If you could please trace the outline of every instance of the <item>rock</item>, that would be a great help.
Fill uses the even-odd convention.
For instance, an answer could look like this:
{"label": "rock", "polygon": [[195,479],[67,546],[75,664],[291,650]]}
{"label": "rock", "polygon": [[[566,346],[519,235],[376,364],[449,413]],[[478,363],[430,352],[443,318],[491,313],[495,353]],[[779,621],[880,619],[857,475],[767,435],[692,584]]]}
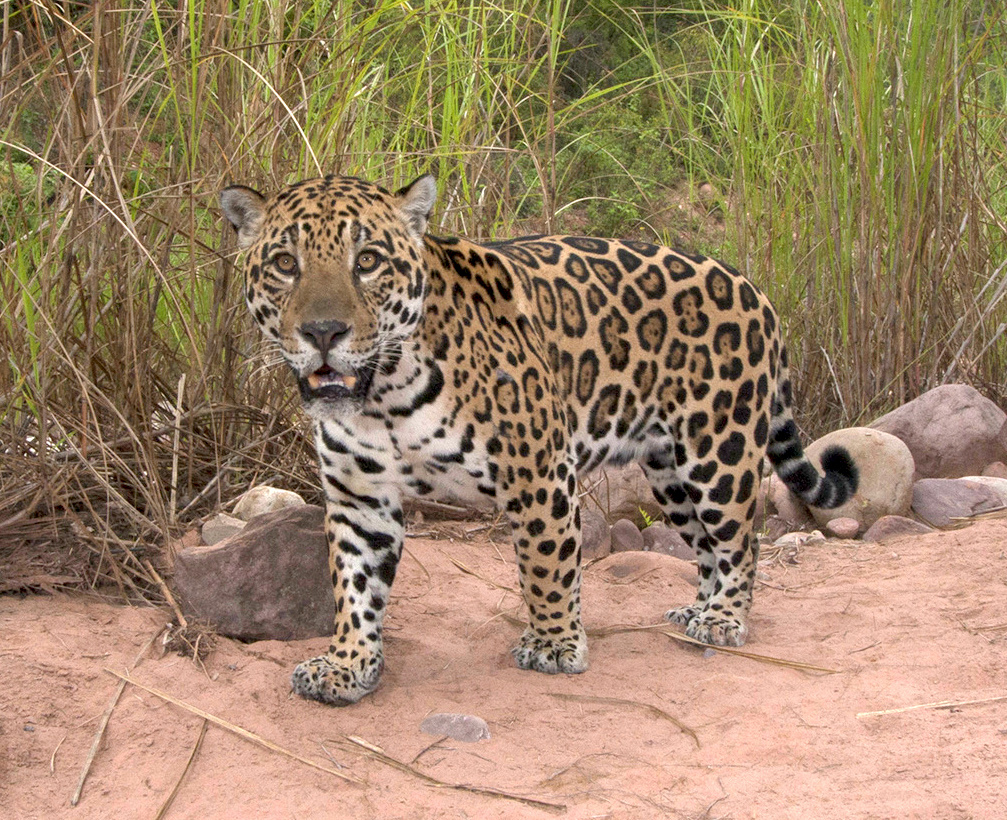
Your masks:
{"label": "rock", "polygon": [[212,546],[192,547],[179,552],[175,559],[174,581],[186,617],[207,622],[219,633],[245,640],[276,639],[280,640],[303,639],[330,634],[333,627],[334,602],[328,563],[328,550],[324,530],[324,511],[318,506],[304,505],[258,516],[248,523],[243,530]]}
{"label": "rock", "polygon": [[645,551],[667,555],[689,561],[695,560],[695,552],[687,543],[680,533],[661,522],[656,522],[641,532]]}
{"label": "rock", "polygon": [[610,527],[604,516],[596,509],[586,509],[582,507],[581,512],[582,540],[582,561],[586,562],[607,556],[611,551],[611,544]]}
{"label": "rock", "polygon": [[437,713],[428,716],[422,722],[420,728],[425,733],[438,736],[445,736],[464,742],[476,742],[491,737],[486,721],[479,717],[461,714],[445,713]]}
{"label": "rock", "polygon": [[1000,500],[1001,505],[1007,505],[1007,478],[985,475],[980,476],[966,476],[960,480],[976,483],[985,487],[995,494]]}
{"label": "rock", "polygon": [[628,519],[620,519],[613,524],[610,531],[611,537],[611,549],[612,553],[635,550],[644,551],[644,539],[636,524]]}
{"label": "rock", "polygon": [[953,384],[937,387],[876,420],[870,427],[896,436],[906,443],[913,456],[916,467],[916,478],[954,478],[982,473],[983,469],[993,461],[1007,461],[1007,414],[969,385]]}
{"label": "rock", "polygon": [[889,515],[878,519],[864,534],[862,540],[866,542],[881,542],[911,535],[927,534],[936,531],[931,527],[912,519],[901,516]]}
{"label": "rock", "polygon": [[983,476],[990,477],[1007,478],[1007,464],[1001,461],[996,461],[989,464],[983,469],[982,474]]}
{"label": "rock", "polygon": [[248,490],[239,498],[233,510],[233,516],[247,522],[258,515],[293,506],[302,506],[306,504],[303,498],[295,492],[263,485],[259,485]]}
{"label": "rock", "polygon": [[791,524],[778,516],[772,515],[766,519],[764,530],[769,543],[773,542],[787,533],[801,529]]}
{"label": "rock", "polygon": [[830,520],[826,525],[826,533],[838,538],[851,539],[855,538],[860,530],[860,522],[852,518],[840,517]]}
{"label": "rock", "polygon": [[631,519],[638,527],[646,525],[645,514],[652,520],[659,518],[664,514],[653,495],[650,485],[639,464],[631,463],[619,468],[607,468],[590,476],[588,483],[593,489],[582,501],[582,508],[598,509],[612,524],[621,518]]}
{"label": "rock", "polygon": [[246,526],[246,521],[223,513],[219,513],[209,519],[202,525],[201,535],[202,545],[211,546],[241,531]]}
{"label": "rock", "polygon": [[914,484],[912,506],[913,512],[924,521],[937,528],[949,527],[955,522],[951,519],[968,517],[973,514],[1002,507],[1004,502],[996,491],[981,483],[960,477],[959,479],[922,479]]}
{"label": "rock", "polygon": [[834,431],[812,443],[806,450],[808,457],[820,470],[820,455],[828,446],[839,445],[846,447],[859,471],[859,487],[853,498],[840,507],[828,510],[814,508],[809,510],[820,527],[835,518],[848,517],[859,521],[864,531],[883,515],[906,515],[910,509],[915,468],[909,448],[898,438],[887,433],[869,428],[857,427]]}
{"label": "rock", "polygon": [[806,505],[791,492],[775,472],[769,477],[768,498],[770,508],[775,510],[776,516],[789,523],[790,530],[807,529],[813,528],[816,522]]}

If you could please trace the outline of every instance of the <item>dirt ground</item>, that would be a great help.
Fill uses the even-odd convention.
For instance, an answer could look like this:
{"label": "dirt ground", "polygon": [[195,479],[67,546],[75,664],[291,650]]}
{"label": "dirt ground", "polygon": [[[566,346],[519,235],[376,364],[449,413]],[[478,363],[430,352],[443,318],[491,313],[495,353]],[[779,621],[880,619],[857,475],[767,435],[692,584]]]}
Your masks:
{"label": "dirt ground", "polygon": [[[765,553],[746,651],[834,670],[808,671],[682,644],[656,631],[612,632],[592,637],[590,670],[581,676],[547,676],[515,669],[507,653],[519,630],[505,616],[519,611],[514,568],[505,544],[411,539],[400,570],[387,621],[386,673],[378,691],[355,706],[337,709],[291,697],[287,680],[294,663],[325,650],[327,640],[241,644],[221,638],[203,664],[152,648],[133,666],[142,647],[169,619],[164,611],[107,604],[87,596],[0,597],[0,813],[3,817],[154,818],[176,789],[165,818],[221,817],[494,818],[995,818],[1007,817],[1007,521],[994,519],[961,530],[879,544],[835,542]],[[657,622],[667,606],[692,600],[691,566],[673,558],[626,552],[594,564],[585,571],[585,618],[588,629]],[[356,781],[352,783],[209,723],[199,744],[204,718],[129,684],[112,713],[77,808],[69,806],[102,715],[120,683],[109,671],[128,671],[134,679]],[[473,744],[422,734],[419,723],[434,712],[472,713],[487,720],[492,737]],[[445,787],[422,777],[510,795]],[[359,742],[383,749],[382,759]]]}

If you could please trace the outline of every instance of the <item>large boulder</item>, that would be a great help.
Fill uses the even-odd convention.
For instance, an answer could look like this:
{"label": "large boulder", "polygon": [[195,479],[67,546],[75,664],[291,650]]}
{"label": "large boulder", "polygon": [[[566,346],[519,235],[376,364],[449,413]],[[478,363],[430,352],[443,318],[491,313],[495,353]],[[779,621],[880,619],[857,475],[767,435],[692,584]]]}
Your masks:
{"label": "large boulder", "polygon": [[278,639],[285,640],[303,639],[330,634],[333,627],[334,603],[324,526],[324,510],[316,505],[301,505],[258,516],[247,523],[241,531],[214,545],[185,548],[176,555],[174,570],[174,582],[187,617],[209,623],[218,633],[246,640]]}
{"label": "large boulder", "polygon": [[845,504],[837,508],[826,510],[811,507],[810,511],[819,526],[825,527],[831,519],[852,518],[859,522],[861,531],[865,530],[881,517],[887,515],[907,515],[911,506],[914,469],[913,457],[907,446],[897,437],[874,429],[858,427],[834,431],[813,442],[806,450],[807,457],[821,470],[821,455],[828,447],[839,445],[847,449],[859,471],[858,491]]}
{"label": "large boulder", "polygon": [[981,474],[987,465],[996,461],[1007,461],[1007,414],[969,385],[951,384],[935,388],[876,420],[869,427],[898,437],[908,446],[916,465],[916,478],[952,478]]}

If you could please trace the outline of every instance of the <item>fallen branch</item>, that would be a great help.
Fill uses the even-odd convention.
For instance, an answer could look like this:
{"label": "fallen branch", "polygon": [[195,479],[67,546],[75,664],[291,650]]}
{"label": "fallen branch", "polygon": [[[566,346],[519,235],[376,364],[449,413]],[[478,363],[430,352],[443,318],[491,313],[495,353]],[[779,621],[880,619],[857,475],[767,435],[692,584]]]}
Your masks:
{"label": "fallen branch", "polygon": [[358,785],[363,785],[362,781],[333,769],[310,760],[255,734],[248,730],[236,725],[154,688],[141,683],[127,676],[106,668],[106,672],[120,678],[125,683],[129,683],[168,702],[173,704],[251,742],[349,782]]}

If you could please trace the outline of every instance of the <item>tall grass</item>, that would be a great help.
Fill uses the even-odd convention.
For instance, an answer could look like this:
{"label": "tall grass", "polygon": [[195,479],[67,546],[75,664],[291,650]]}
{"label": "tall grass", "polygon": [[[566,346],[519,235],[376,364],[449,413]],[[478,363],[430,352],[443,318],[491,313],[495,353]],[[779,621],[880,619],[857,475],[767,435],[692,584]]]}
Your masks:
{"label": "tall grass", "polygon": [[[669,8],[604,0],[395,0],[275,5],[236,0],[64,3],[4,2],[0,48],[0,301],[0,591],[14,556],[45,579],[53,542],[84,558],[75,571],[90,581],[113,578],[124,589],[148,583],[142,563],[191,520],[231,500],[252,481],[273,481],[314,494],[314,470],[291,385],[244,316],[234,264],[234,240],[215,208],[217,190],[235,180],[265,189],[324,172],[357,174],[397,185],[430,170],[440,179],[435,229],[483,238],[553,230],[656,238],[737,261],[779,303],[796,360],[802,424],[811,433],[865,418],[946,379],[967,379],[1000,399],[1007,376],[1002,302],[1005,289],[1005,20],[997,4],[952,0],[938,7],[920,0],[741,0],[731,7],[700,0]],[[713,190],[713,201],[696,193],[703,182]]]}

